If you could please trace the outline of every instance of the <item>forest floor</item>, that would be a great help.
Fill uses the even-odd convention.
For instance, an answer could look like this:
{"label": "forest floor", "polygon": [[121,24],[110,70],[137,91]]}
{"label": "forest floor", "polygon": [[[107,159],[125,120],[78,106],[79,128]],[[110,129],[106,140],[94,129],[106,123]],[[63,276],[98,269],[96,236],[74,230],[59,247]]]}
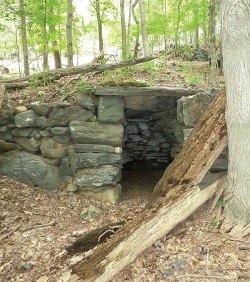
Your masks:
{"label": "forest floor", "polygon": [[[121,201],[116,205],[83,199],[80,195],[61,191],[48,191],[26,185],[4,177],[0,177],[0,281],[31,282],[66,282],[70,276],[70,267],[80,259],[82,255],[69,255],[65,248],[76,240],[77,235],[88,232],[103,225],[122,220],[128,221],[134,218],[146,205],[153,188],[161,176],[162,171],[128,171],[123,174],[123,189]],[[111,281],[116,282],[185,281],[250,281],[250,238],[238,239],[230,238],[220,227],[217,220],[209,212],[212,202],[207,202],[172,233],[159,240],[144,252]],[[15,106],[28,104],[33,101],[57,101],[63,99],[71,99],[73,95],[79,91],[87,90],[97,84],[113,80],[120,82],[128,81],[131,74],[128,70],[118,70],[103,74],[83,76],[65,78],[46,87],[38,88],[34,86],[30,88],[6,94],[6,103]],[[168,66],[164,68],[151,64],[144,66],[139,66],[130,70],[134,81],[147,83],[151,86],[174,86],[201,88],[206,89],[211,87],[207,81],[209,74],[207,63],[192,62],[188,63],[175,60],[170,62]],[[103,211],[98,218],[88,220],[81,216],[82,211],[91,205],[99,208]],[[214,212],[221,216],[222,206],[218,205]],[[218,89],[223,83],[223,79],[218,76]]]}

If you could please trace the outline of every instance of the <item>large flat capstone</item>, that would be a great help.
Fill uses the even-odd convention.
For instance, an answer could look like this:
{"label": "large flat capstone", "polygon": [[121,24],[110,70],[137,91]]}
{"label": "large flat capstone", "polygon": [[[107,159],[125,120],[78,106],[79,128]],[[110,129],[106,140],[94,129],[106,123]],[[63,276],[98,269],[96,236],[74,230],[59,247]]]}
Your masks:
{"label": "large flat capstone", "polygon": [[122,97],[110,96],[104,97],[106,96],[102,96],[99,100],[98,109],[98,117],[100,122],[122,122],[124,119],[124,114],[123,99]]}

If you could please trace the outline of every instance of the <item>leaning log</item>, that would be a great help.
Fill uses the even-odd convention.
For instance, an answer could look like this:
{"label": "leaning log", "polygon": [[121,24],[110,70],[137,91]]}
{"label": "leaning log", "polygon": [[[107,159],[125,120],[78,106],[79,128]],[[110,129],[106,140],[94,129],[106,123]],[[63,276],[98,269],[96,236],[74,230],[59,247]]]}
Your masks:
{"label": "leaning log", "polygon": [[[127,223],[112,236],[110,240],[94,249],[91,257],[80,262],[73,268],[73,273],[77,274],[83,281],[100,281],[102,282],[109,281],[120,271],[127,265],[133,261],[140,253],[150,246],[157,240],[172,230],[178,224],[184,220],[209,198],[211,197],[217,188],[218,183],[202,191],[196,186],[211,166],[213,161],[220,153],[226,145],[227,141],[226,125],[225,120],[225,91],[222,91],[214,100],[206,113],[196,127],[186,143],[180,156],[176,158],[172,165],[165,173],[162,179],[155,188],[152,200],[145,210],[134,219]],[[199,149],[195,149],[197,145]]]}
{"label": "leaning log", "polygon": [[102,72],[106,70],[111,70],[123,67],[132,66],[138,64],[147,62],[155,59],[155,57],[146,57],[118,63],[112,64],[95,65],[97,64],[75,66],[77,67],[71,67],[63,69],[59,69],[51,70],[21,78],[8,80],[0,80],[0,84],[4,85],[6,89],[18,89],[27,87],[33,84],[32,83],[41,81],[42,84],[52,82],[61,78],[61,77],[80,74],[84,74],[94,72]]}

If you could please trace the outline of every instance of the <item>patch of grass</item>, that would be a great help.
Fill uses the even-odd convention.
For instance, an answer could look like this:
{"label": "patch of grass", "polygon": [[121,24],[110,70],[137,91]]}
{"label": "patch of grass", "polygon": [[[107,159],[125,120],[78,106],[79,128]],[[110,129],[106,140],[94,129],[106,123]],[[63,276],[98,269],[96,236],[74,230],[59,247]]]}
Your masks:
{"label": "patch of grass", "polygon": [[51,75],[44,73],[40,74],[42,75],[37,76],[33,76],[30,81],[31,86],[35,87],[42,86],[46,86],[54,81],[53,77]]}
{"label": "patch of grass", "polygon": [[81,77],[80,81],[77,83],[77,87],[79,91],[87,91],[88,93],[92,93],[93,91],[93,87],[84,81],[82,77]]}

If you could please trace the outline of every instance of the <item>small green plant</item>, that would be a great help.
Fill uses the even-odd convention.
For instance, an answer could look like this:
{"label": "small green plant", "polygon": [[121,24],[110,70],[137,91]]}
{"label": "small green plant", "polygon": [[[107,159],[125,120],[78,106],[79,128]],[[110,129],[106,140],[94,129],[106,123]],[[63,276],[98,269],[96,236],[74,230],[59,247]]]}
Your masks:
{"label": "small green plant", "polygon": [[200,83],[202,80],[202,78],[198,76],[191,76],[191,75],[185,78],[186,83],[190,85],[194,85]]}
{"label": "small green plant", "polygon": [[91,121],[94,125],[97,121],[97,116],[96,115],[92,115],[94,116],[90,118],[89,121]]}
{"label": "small green plant", "polygon": [[77,85],[78,89],[81,91],[86,91],[90,93],[94,92],[93,91],[93,88],[81,78]]}
{"label": "small green plant", "polygon": [[80,219],[81,221],[85,221],[89,220],[88,214],[82,214],[84,215],[80,215]]}
{"label": "small green plant", "polygon": [[216,218],[211,218],[210,224],[212,228],[217,228],[219,224],[219,222],[220,221],[216,220]]}
{"label": "small green plant", "polygon": [[221,199],[219,199],[216,204],[217,207],[224,207],[225,204],[223,200]]}
{"label": "small green plant", "polygon": [[37,76],[33,76],[30,81],[31,86],[36,87],[41,86],[45,86],[51,83],[52,81],[53,83],[53,76],[50,76],[52,75],[45,73],[40,74],[42,75]]}

